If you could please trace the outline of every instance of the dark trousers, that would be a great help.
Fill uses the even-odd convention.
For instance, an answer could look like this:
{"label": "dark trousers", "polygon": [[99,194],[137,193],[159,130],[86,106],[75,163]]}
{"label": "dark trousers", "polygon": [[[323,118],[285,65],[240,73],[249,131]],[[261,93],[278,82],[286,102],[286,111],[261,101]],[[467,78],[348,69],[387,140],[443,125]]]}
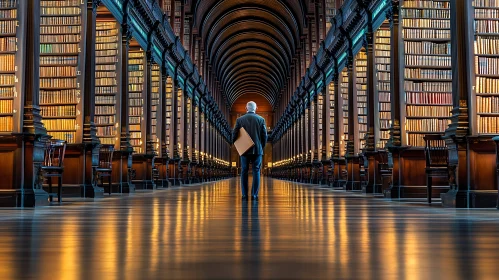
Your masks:
{"label": "dark trousers", "polygon": [[262,155],[242,155],[241,158],[241,166],[242,168],[241,177],[242,195],[248,195],[248,177],[249,165],[251,162],[252,166],[253,180],[252,185],[252,189],[251,196],[258,196],[260,184],[260,177],[262,161]]}

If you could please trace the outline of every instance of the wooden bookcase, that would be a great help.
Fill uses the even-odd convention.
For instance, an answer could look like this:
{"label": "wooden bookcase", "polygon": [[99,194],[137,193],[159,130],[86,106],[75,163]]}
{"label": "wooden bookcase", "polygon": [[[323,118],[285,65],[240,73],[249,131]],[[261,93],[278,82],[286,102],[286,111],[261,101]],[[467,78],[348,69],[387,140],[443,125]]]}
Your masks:
{"label": "wooden bookcase", "polygon": [[110,144],[115,145],[115,148],[119,148],[120,116],[119,114],[121,101],[121,94],[118,88],[118,69],[120,69],[119,58],[119,50],[120,46],[119,39],[120,34],[119,25],[115,20],[99,20],[96,25],[96,51],[95,96],[95,117],[94,121],[97,128],[97,134],[102,144]]}
{"label": "wooden bookcase", "polygon": [[144,138],[145,134],[144,103],[144,78],[145,52],[140,48],[135,48],[130,50],[129,55],[129,110],[129,127],[131,144],[135,153],[141,154],[145,152],[145,143]]}
{"label": "wooden bookcase", "polygon": [[87,7],[78,0],[62,0],[60,1],[41,1],[40,20],[40,90],[39,94],[41,111],[43,122],[49,135],[56,139],[66,140],[68,144],[81,143],[82,139],[83,115],[82,92],[84,65],[83,61],[82,40],[84,33],[82,22]]}
{"label": "wooden bookcase", "polygon": [[489,0],[474,0],[473,4],[474,12],[472,25],[474,34],[474,66],[475,80],[472,103],[476,112],[472,117],[472,133],[475,135],[490,136],[499,134],[499,1]]}
{"label": "wooden bookcase", "polygon": [[443,134],[449,125],[452,107],[452,73],[450,25],[450,0],[421,1],[405,0],[401,9],[402,27],[402,34],[404,42],[404,106],[401,106],[404,126],[402,128],[402,144],[414,147],[424,147],[424,142],[423,138],[425,134]]}
{"label": "wooden bookcase", "polygon": [[171,140],[173,136],[172,135],[171,124],[172,126],[172,113],[173,107],[172,109],[173,95],[173,89],[172,78],[168,77],[165,85],[166,89],[165,119],[166,125],[166,143],[168,151],[168,154],[171,158],[173,149]]}
{"label": "wooden bookcase", "polygon": [[339,145],[340,149],[340,156],[344,158],[346,151],[346,141],[348,140],[349,124],[349,112],[348,108],[349,92],[348,93],[349,85],[349,80],[348,69],[344,68],[340,73],[339,81],[340,85],[340,92],[337,94],[341,95],[341,100],[342,108],[341,106],[342,120],[342,130],[340,136],[340,141]]}
{"label": "wooden bookcase", "polygon": [[329,101],[329,140],[330,138],[329,145],[329,151],[328,156],[331,156],[332,150],[334,144],[335,126],[335,115],[336,117],[335,108],[335,86],[334,82],[331,82],[328,87]]}
{"label": "wooden bookcase", "polygon": [[355,120],[358,124],[358,130],[355,132],[358,133],[355,137],[359,144],[359,150],[363,149],[365,145],[365,136],[367,132],[367,55],[365,49],[363,49],[355,56],[355,77],[356,85],[355,83],[356,101],[357,119]]}
{"label": "wooden bookcase", "polygon": [[154,150],[157,156],[159,155],[160,149],[160,133],[164,133],[158,130],[158,117],[159,113],[158,111],[160,103],[161,77],[159,64],[153,63],[152,66],[151,89],[151,102],[150,106],[151,114],[151,126],[152,140],[154,143]]}
{"label": "wooden bookcase", "polygon": [[384,148],[390,136],[389,131],[391,124],[391,103],[390,92],[391,88],[390,81],[390,32],[389,26],[384,25],[375,32],[374,52],[375,58],[376,91],[375,102],[377,104],[375,118],[377,118],[377,123],[375,123],[377,134],[377,138],[375,139],[377,148]]}
{"label": "wooden bookcase", "polygon": [[6,135],[19,131],[19,125],[21,120],[20,115],[20,97],[22,80],[20,81],[22,74],[18,66],[22,63],[22,51],[19,45],[22,41],[18,38],[22,38],[22,26],[19,25],[21,14],[19,10],[19,2],[16,0],[2,0],[0,3],[0,135]]}

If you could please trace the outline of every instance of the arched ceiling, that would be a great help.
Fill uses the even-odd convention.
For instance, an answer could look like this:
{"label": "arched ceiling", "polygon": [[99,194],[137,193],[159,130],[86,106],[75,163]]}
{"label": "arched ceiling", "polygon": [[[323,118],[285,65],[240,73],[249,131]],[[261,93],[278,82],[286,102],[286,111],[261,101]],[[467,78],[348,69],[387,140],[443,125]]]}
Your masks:
{"label": "arched ceiling", "polygon": [[273,105],[277,102],[278,97],[286,82],[289,74],[291,61],[300,43],[300,38],[303,32],[306,9],[306,0],[190,0],[190,4],[195,26],[202,41],[205,52],[231,107],[239,97],[251,92],[262,95]]}

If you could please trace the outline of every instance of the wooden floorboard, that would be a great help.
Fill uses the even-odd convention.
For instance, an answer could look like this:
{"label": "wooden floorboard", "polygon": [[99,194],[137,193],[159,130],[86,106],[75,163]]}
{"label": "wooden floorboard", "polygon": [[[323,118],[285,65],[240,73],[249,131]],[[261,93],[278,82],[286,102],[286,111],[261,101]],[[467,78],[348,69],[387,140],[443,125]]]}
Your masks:
{"label": "wooden floorboard", "polygon": [[116,196],[95,201],[68,198],[63,205],[31,209],[0,209],[0,279],[266,279],[496,279],[499,271],[499,213],[495,210],[460,210],[426,206],[421,203],[389,202],[383,199],[270,179],[263,179],[259,202],[241,202],[238,178],[213,183],[140,193],[129,196]]}

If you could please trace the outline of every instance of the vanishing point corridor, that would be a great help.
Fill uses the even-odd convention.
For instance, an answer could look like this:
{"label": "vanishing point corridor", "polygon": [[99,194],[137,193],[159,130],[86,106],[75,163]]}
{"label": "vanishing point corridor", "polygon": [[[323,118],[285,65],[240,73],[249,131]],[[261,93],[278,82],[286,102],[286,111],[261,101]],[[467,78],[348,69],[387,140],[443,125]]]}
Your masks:
{"label": "vanishing point corridor", "polygon": [[403,203],[306,185],[271,179],[264,177],[259,202],[241,201],[239,179],[232,179],[186,187],[178,187],[152,192],[141,192],[128,196],[116,196],[95,202],[68,199],[63,205],[31,209],[1,209],[0,214],[0,279],[152,279],[253,279],[258,278],[299,279],[493,279],[499,270],[496,260],[499,256],[498,219],[496,210],[469,210],[422,206],[417,203]]}

